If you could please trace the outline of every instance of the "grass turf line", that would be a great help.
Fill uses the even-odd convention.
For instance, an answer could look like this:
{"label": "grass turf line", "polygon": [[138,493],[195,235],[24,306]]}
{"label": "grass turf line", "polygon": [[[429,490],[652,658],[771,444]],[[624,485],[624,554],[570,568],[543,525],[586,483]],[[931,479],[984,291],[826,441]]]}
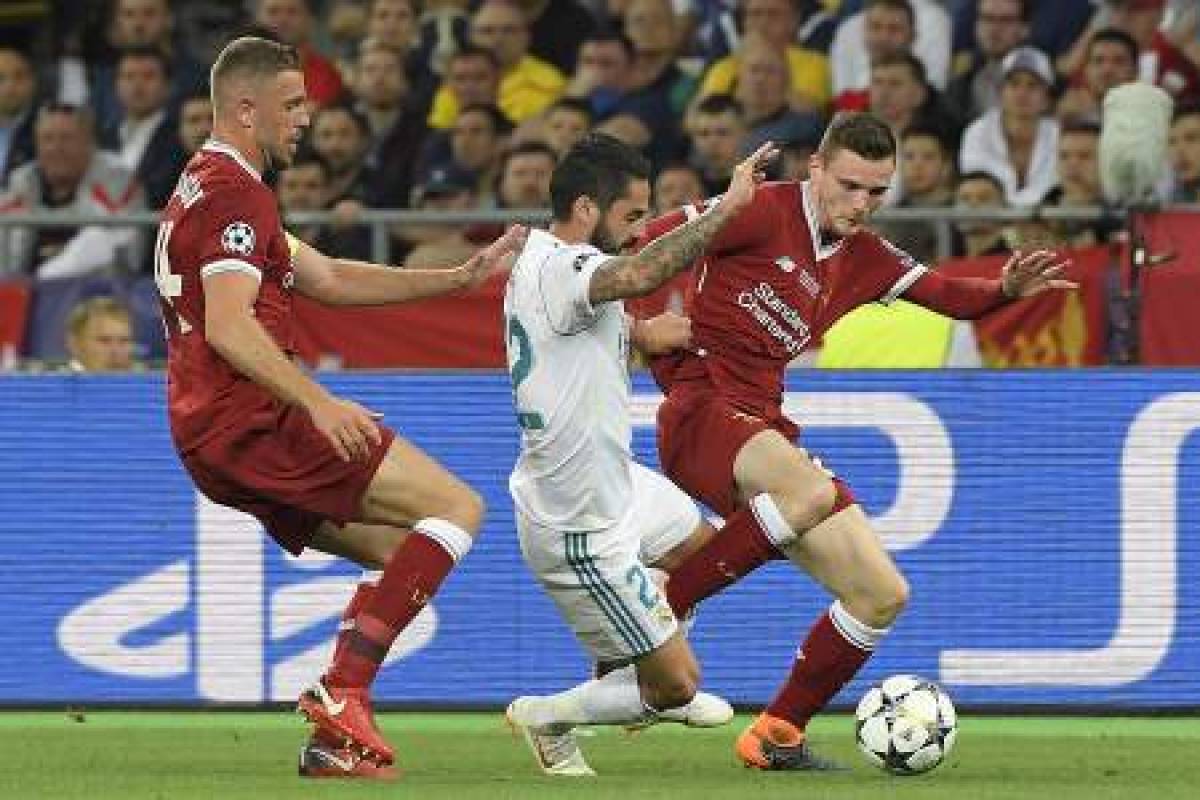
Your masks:
{"label": "grass turf line", "polygon": [[0,740],[7,761],[0,773],[0,798],[284,798],[405,797],[499,800],[506,798],[798,798],[1050,798],[1057,800],[1112,798],[1190,798],[1200,795],[1200,767],[1195,756],[1200,740],[1200,720],[1190,718],[968,717],[962,721],[958,746],[946,764],[927,776],[895,779],[868,766],[854,750],[851,720],[845,716],[820,717],[812,727],[814,746],[854,768],[843,774],[767,774],[744,769],[734,761],[730,745],[748,718],[718,730],[691,730],[665,725],[632,738],[614,729],[599,729],[581,740],[588,759],[601,775],[595,779],[551,779],[538,772],[522,741],[511,737],[499,714],[381,714],[382,728],[396,746],[405,779],[392,785],[357,782],[305,782],[295,777],[295,759],[306,729],[298,719],[287,714],[217,712],[88,712],[80,723],[64,712],[0,712]]}

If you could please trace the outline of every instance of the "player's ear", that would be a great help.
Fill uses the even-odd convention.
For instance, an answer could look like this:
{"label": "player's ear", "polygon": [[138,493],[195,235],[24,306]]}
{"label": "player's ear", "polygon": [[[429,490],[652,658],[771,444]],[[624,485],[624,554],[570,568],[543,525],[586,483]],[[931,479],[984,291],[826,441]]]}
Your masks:
{"label": "player's ear", "polygon": [[597,219],[598,209],[592,198],[586,195],[580,195],[575,200],[573,204],[573,215],[576,219],[590,224]]}
{"label": "player's ear", "polygon": [[248,98],[241,98],[238,102],[238,119],[242,127],[248,129],[253,127],[254,117],[254,103]]}

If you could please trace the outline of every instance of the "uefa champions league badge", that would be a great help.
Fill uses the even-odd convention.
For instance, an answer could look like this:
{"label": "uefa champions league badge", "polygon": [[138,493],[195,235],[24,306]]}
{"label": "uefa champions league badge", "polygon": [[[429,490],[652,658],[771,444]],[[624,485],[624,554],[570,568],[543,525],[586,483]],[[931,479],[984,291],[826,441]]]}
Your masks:
{"label": "uefa champions league badge", "polygon": [[243,257],[248,256],[253,252],[255,241],[255,234],[250,225],[242,221],[235,221],[226,226],[221,237],[222,245],[226,251]]}

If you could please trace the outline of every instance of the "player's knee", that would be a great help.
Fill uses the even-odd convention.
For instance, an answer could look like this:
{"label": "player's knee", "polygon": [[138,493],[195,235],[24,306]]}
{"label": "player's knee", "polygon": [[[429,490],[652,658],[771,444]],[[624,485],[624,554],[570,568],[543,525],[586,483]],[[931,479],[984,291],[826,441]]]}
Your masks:
{"label": "player's knee", "polygon": [[653,709],[662,710],[680,707],[689,704],[698,691],[698,680],[689,675],[682,674],[665,680],[643,687],[643,698]]}
{"label": "player's knee", "polygon": [[890,580],[881,583],[872,590],[867,617],[864,622],[875,627],[885,627],[890,626],[906,607],[911,593],[910,586],[906,579],[897,572]]}
{"label": "player's knee", "polygon": [[790,487],[785,491],[770,492],[772,499],[787,523],[798,535],[816,526],[830,515],[836,500],[836,489],[831,479],[823,479],[806,481],[801,485]]}
{"label": "player's knee", "polygon": [[477,535],[485,515],[486,507],[482,496],[473,489],[464,485],[455,490],[447,502],[447,507],[442,516],[473,536]]}

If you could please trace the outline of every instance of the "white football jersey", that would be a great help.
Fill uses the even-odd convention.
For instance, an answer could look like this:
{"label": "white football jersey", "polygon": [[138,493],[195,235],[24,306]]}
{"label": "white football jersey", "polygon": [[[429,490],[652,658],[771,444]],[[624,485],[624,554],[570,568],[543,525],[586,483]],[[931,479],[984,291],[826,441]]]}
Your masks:
{"label": "white football jersey", "polygon": [[611,258],[591,245],[569,245],[548,232],[532,230],[509,278],[504,302],[506,346],[518,420],[522,431],[521,453],[508,482],[517,509],[538,524],[562,531],[593,531],[608,528],[620,519],[631,503],[631,432],[627,318],[620,300],[592,306],[588,298],[591,276]]}

